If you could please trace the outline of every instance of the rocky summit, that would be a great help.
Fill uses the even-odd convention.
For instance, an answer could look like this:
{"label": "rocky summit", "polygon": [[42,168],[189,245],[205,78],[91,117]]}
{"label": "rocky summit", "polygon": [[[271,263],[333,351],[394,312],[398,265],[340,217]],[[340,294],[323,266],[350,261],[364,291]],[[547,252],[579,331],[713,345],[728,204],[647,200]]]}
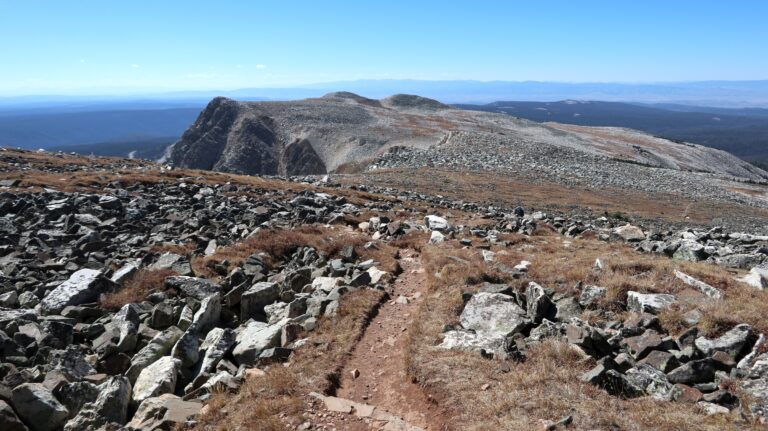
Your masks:
{"label": "rocky summit", "polygon": [[[426,151],[431,157],[420,157],[410,163],[440,163],[471,169],[501,168],[522,170],[521,163],[531,163],[531,172],[551,176],[549,165],[558,162],[560,169],[568,172],[581,171],[599,177],[603,181],[617,181],[630,174],[629,180],[644,177],[635,167],[651,167],[669,171],[687,171],[754,181],[768,179],[768,173],[723,151],[688,143],[675,142],[631,130],[614,128],[580,128],[557,124],[542,124],[505,115],[462,110],[420,96],[399,94],[380,100],[369,99],[348,92],[336,92],[319,98],[287,102],[240,102],[220,97],[212,100],[181,139],[167,149],[165,160],[175,166],[245,174],[300,175],[356,171],[371,165],[379,167],[401,163],[402,156],[386,157],[390,151],[402,148]],[[613,172],[603,166],[614,164],[620,172]],[[530,159],[543,165],[537,168]],[[374,161],[384,155],[384,161]]]}
{"label": "rocky summit", "polygon": [[[601,131],[600,139],[495,114],[469,113],[415,95],[369,100],[346,92],[306,101],[242,103],[217,97],[178,143],[169,148],[167,163],[3,149],[0,158],[0,430],[291,429],[691,429],[748,429],[762,426],[768,414],[768,376],[764,313],[768,303],[768,238],[759,220],[766,215],[764,172],[713,150],[634,135],[641,149],[613,144],[636,132]],[[609,212],[582,189],[625,190],[623,212]],[[644,202],[676,196],[687,204],[684,213],[660,209],[657,216],[626,196],[643,196]],[[564,206],[563,193],[579,204]],[[487,173],[478,186],[474,171]],[[478,191],[457,196],[466,186]]]}

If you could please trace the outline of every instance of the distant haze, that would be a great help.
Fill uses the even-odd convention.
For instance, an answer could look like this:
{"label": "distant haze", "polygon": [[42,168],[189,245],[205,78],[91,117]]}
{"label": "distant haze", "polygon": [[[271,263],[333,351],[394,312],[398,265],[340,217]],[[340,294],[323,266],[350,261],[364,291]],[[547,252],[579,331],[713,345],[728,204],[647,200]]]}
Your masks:
{"label": "distant haze", "polygon": [[41,95],[0,98],[0,116],[3,110],[58,106],[81,110],[97,105],[120,105],[128,101],[145,108],[152,106],[160,108],[187,106],[202,106],[213,97],[224,96],[240,100],[292,100],[318,96],[335,91],[350,91],[371,98],[381,98],[400,93],[415,94],[436,99],[446,103],[486,103],[502,100],[556,101],[569,99],[653,103],[671,103],[704,106],[727,107],[768,107],[768,80],[750,81],[719,81],[644,83],[592,83],[488,81],[455,80],[449,81],[417,80],[354,80],[277,88],[273,87],[226,90],[183,91],[171,92],[150,92],[115,95],[94,93],[89,95]]}

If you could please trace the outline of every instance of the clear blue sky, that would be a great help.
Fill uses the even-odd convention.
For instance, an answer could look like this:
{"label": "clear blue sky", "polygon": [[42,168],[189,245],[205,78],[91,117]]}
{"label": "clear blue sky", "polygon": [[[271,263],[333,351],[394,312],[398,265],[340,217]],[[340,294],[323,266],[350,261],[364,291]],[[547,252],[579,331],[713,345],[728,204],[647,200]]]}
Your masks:
{"label": "clear blue sky", "polygon": [[0,95],[52,93],[119,93],[151,90],[216,89],[292,85],[354,79],[445,79],[633,82],[768,79],[768,1],[690,1],[686,0],[600,1],[431,1],[407,0],[365,1],[301,0],[261,1],[131,0],[0,0]]}

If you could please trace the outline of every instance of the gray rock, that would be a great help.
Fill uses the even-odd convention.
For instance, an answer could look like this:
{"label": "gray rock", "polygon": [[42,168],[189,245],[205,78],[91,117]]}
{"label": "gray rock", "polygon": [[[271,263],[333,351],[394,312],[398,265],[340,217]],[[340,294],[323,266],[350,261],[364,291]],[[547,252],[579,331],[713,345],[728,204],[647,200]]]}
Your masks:
{"label": "gray rock", "polygon": [[288,323],[287,318],[278,322],[270,325],[260,322],[250,321],[237,335],[236,340],[236,344],[233,351],[233,356],[239,365],[254,365],[262,351],[269,348],[278,346],[281,337],[282,327]]}
{"label": "gray rock", "polygon": [[44,314],[53,314],[60,313],[66,306],[73,305],[78,305],[89,302],[95,301],[107,285],[107,281],[102,275],[101,271],[89,269],[81,269],[72,274],[69,279],[61,284],[48,294],[43,299],[39,305],[40,311]]}
{"label": "gray rock", "polygon": [[741,324],[736,326],[721,336],[715,339],[709,339],[705,337],[700,337],[695,340],[695,345],[697,349],[707,356],[711,356],[716,351],[721,351],[726,353],[734,359],[739,359],[742,353],[752,346],[748,344],[752,335],[752,329],[750,325],[746,324]]}
{"label": "gray rock", "polygon": [[4,431],[28,431],[28,429],[17,416],[16,414],[9,404],[2,400],[0,400],[0,428]]}
{"label": "gray rock", "polygon": [[114,376],[99,386],[99,394],[94,402],[86,404],[74,418],[65,425],[65,431],[74,431],[88,429],[99,429],[108,424],[124,425],[127,420],[128,410],[131,399],[131,385],[126,377],[118,376]]}
{"label": "gray rock", "polygon": [[246,321],[251,318],[264,314],[264,307],[279,300],[280,288],[276,283],[266,282],[259,282],[254,285],[243,293],[240,302],[240,313],[241,321]]}
{"label": "gray rock", "polygon": [[177,327],[171,327],[161,332],[151,339],[149,343],[131,358],[131,365],[126,374],[130,382],[134,382],[142,370],[164,356],[168,355],[172,348],[184,333]]}
{"label": "gray rock", "polygon": [[524,317],[526,313],[521,307],[517,305],[512,297],[506,295],[494,293],[476,293],[467,303],[460,317],[460,321],[463,328],[475,330],[479,333],[488,334],[495,337],[504,337],[521,331],[530,325],[530,320]]}
{"label": "gray rock", "polygon": [[51,392],[40,384],[34,383],[26,383],[16,387],[12,393],[12,405],[17,413],[32,431],[53,431],[62,427],[68,418],[69,413],[65,406],[56,399]]}
{"label": "gray rock", "polygon": [[172,276],[165,279],[165,283],[166,287],[176,289],[185,295],[192,297],[198,300],[202,300],[211,295],[216,294],[221,292],[221,286],[217,284],[205,279],[186,276]]}
{"label": "gray rock", "polygon": [[133,390],[132,399],[134,403],[139,404],[146,399],[155,396],[166,393],[172,393],[175,391],[178,375],[179,361],[171,356],[166,356],[161,358],[146,368],[141,371],[134,385]]}
{"label": "gray rock", "polygon": [[633,311],[641,313],[644,312],[655,314],[667,308],[676,301],[675,296],[667,294],[645,294],[633,291],[629,291],[627,294],[627,308],[629,311]]}

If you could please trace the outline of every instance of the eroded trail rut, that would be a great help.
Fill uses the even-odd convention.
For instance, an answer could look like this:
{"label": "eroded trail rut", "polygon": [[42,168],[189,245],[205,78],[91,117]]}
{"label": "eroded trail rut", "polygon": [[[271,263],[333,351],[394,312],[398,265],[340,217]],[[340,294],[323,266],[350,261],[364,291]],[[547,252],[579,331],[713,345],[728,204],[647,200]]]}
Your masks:
{"label": "eroded trail rut", "polygon": [[[419,307],[427,292],[426,275],[418,255],[411,251],[404,251],[400,263],[404,271],[391,286],[390,300],[381,306],[377,315],[371,322],[353,352],[343,371],[341,383],[336,395],[340,398],[368,405],[402,419],[402,421],[391,421],[383,429],[428,430],[439,430],[444,428],[443,416],[438,406],[432,402],[422,388],[408,377],[406,370],[406,354],[408,346],[408,333],[418,313]],[[368,422],[372,429],[383,428],[376,420]]]}
{"label": "eroded trail rut", "polygon": [[403,418],[408,424],[429,430],[437,430],[442,428],[441,415],[434,403],[431,403],[421,387],[411,381],[406,372],[406,353],[408,346],[408,332],[417,316],[419,307],[427,292],[426,274],[418,255],[411,251],[404,252],[400,262],[404,272],[393,282],[390,300],[381,306],[377,315],[371,322],[348,362],[342,375],[342,382],[337,396],[377,406]]}

